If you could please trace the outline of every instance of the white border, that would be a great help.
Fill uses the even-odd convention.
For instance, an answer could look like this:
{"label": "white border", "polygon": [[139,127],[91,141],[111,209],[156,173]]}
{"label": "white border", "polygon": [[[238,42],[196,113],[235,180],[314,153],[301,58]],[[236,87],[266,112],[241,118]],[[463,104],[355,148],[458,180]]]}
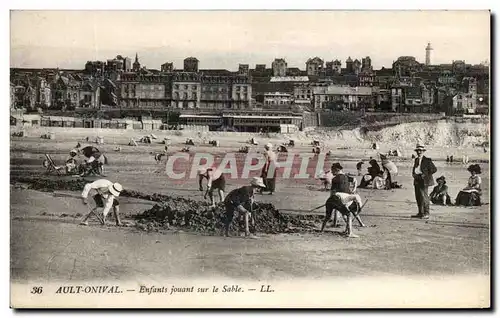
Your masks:
{"label": "white border", "polygon": [[[1,118],[7,123],[9,108],[8,78],[9,74],[9,9],[68,9],[72,10],[81,9],[118,9],[123,10],[128,9],[141,10],[174,9],[206,9],[210,10],[221,9],[269,9],[291,9],[295,10],[302,9],[310,10],[315,9],[362,9],[366,10],[401,9],[430,9],[434,10],[443,9],[456,9],[465,10],[492,9],[492,13],[498,13],[498,1],[488,0],[460,1],[456,0],[436,1],[427,0],[413,1],[391,1],[385,0],[370,1],[352,0],[344,5],[330,1],[276,1],[272,3],[268,0],[256,0],[240,3],[233,1],[214,0],[208,1],[200,0],[196,1],[190,0],[179,1],[175,3],[151,0],[147,1],[127,0],[116,1],[112,3],[109,1],[89,0],[78,2],[60,0],[56,1],[50,1],[2,0],[0,4],[1,8],[0,15],[2,23],[1,38],[3,59],[5,67],[0,84],[0,93],[3,101],[1,110],[7,115]],[[9,316],[14,315],[13,311],[8,309],[9,303],[9,278],[10,256],[9,252],[10,240],[10,218],[8,212],[10,208],[9,201],[10,197],[8,181],[9,177],[9,157],[2,156],[2,186],[0,193],[4,194],[3,206],[4,220],[1,224],[3,236],[2,252],[4,256],[2,264],[2,311]],[[0,136],[3,145],[9,146],[9,129],[7,125],[1,125],[2,132]],[[105,312],[96,315],[104,317],[111,315],[124,315],[121,313]],[[429,317],[433,317],[439,314],[426,312],[420,314]],[[493,93],[499,91],[498,82],[491,89]],[[496,135],[495,149],[499,149],[500,143]],[[498,122],[498,111],[493,121]],[[499,195],[500,190],[496,187],[495,195]],[[478,314],[466,313],[471,316],[478,316]],[[497,67],[491,72],[497,74]],[[498,34],[495,34],[495,40],[498,40]],[[499,156],[494,163],[496,166]],[[498,225],[498,217],[495,225]],[[354,315],[362,315],[360,312]]]}

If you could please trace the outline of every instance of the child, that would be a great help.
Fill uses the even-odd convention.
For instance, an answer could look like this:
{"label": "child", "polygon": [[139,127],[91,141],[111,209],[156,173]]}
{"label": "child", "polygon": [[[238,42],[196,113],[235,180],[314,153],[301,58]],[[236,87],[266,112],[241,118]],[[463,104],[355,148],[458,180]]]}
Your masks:
{"label": "child", "polygon": [[373,179],[373,188],[376,189],[386,189],[386,180],[384,177],[384,173],[383,171],[379,171],[377,176]]}
{"label": "child", "polygon": [[356,165],[357,170],[358,174],[358,176],[361,176],[362,174],[362,166],[364,163],[363,161],[359,161]]}
{"label": "child", "polygon": [[448,188],[446,184],[446,181],[444,176],[442,176],[436,179],[437,184],[438,183],[430,194],[430,199],[433,204],[446,205],[451,205],[451,198],[448,194]]}

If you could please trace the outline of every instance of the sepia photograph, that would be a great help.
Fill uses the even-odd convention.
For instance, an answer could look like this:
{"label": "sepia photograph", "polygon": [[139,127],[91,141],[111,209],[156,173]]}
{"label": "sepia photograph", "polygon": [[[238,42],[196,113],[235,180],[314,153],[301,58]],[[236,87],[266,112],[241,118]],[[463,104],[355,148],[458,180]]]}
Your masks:
{"label": "sepia photograph", "polygon": [[19,308],[491,308],[490,82],[491,12],[487,10],[397,11],[273,10],[178,11],[10,10],[10,212],[10,307]]}

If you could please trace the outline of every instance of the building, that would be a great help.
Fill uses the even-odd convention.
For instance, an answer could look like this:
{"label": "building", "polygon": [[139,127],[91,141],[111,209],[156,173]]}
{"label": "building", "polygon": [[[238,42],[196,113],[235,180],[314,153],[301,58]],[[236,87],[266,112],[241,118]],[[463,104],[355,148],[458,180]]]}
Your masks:
{"label": "building", "polygon": [[57,109],[61,109],[76,108],[79,104],[79,95],[81,83],[73,78],[70,74],[66,76],[59,76],[55,83],[52,87],[52,107]]}
{"label": "building", "polygon": [[363,70],[358,74],[359,80],[359,85],[362,86],[367,86],[371,87],[374,86],[375,79],[375,75],[371,70],[367,69],[368,70]]}
{"label": "building", "polygon": [[264,106],[277,106],[290,105],[294,102],[293,96],[292,94],[277,92],[273,92],[271,93],[265,93],[263,96],[263,102]]}
{"label": "building", "polygon": [[184,66],[183,68],[184,72],[191,72],[198,73],[199,61],[197,58],[193,57],[189,57],[185,59],[184,60]]}
{"label": "building", "polygon": [[169,62],[162,64],[160,68],[161,72],[173,72],[174,69],[173,64],[172,62]]}
{"label": "building", "polygon": [[216,110],[225,109],[231,108],[232,94],[232,76],[208,75],[204,74],[201,78],[201,90],[200,109],[212,109]]}
{"label": "building", "polygon": [[35,103],[37,107],[45,108],[46,109],[51,107],[52,101],[51,90],[50,85],[45,79],[41,77],[37,77],[36,80],[35,85],[36,95],[35,99]]}
{"label": "building", "polygon": [[357,58],[355,61],[354,59],[352,66],[353,64],[353,73],[357,75],[361,72],[362,64]]}
{"label": "building", "polygon": [[336,109],[355,110],[368,108],[374,106],[375,102],[373,95],[373,91],[371,87],[357,87],[334,85],[323,85],[313,87],[313,105],[315,110],[326,109]]}
{"label": "building", "polygon": [[429,42],[425,50],[426,52],[425,64],[426,66],[431,65],[431,51],[434,49],[431,47],[431,43]]}
{"label": "building", "polygon": [[463,93],[459,93],[454,96],[453,97],[453,110],[454,114],[472,114],[476,113],[477,104],[477,100],[470,95],[471,94]]}
{"label": "building", "polygon": [[475,98],[477,94],[477,81],[475,78],[471,77],[464,77],[462,80],[461,87],[461,91],[465,93],[470,94],[472,98]]}
{"label": "building", "polygon": [[15,85],[11,82],[10,83],[10,109],[15,109],[16,103]]}
{"label": "building", "polygon": [[381,110],[388,111],[392,110],[391,97],[391,90],[389,89],[382,89],[375,87],[374,88],[374,92],[376,89],[376,107]]}
{"label": "building", "polygon": [[453,61],[452,62],[452,72],[455,74],[465,74],[466,70],[466,65],[465,61],[461,60],[455,60]]}
{"label": "building", "polygon": [[122,55],[117,55],[116,58],[112,59],[108,59],[105,68],[106,72],[130,72],[132,67],[130,58],[121,56]]}
{"label": "building", "polygon": [[286,61],[282,58],[276,58],[272,63],[273,76],[286,76],[287,70],[287,65]]}
{"label": "building", "polygon": [[233,77],[232,82],[232,105],[231,109],[248,109],[252,108],[252,85],[250,82],[248,77],[242,76],[236,76],[238,77]]}
{"label": "building", "polygon": [[135,72],[139,72],[141,69],[141,65],[138,58],[138,54],[136,52],[135,60],[133,64],[132,70]]}
{"label": "building", "polygon": [[[116,82],[117,100],[117,105],[122,109],[165,109],[171,106],[172,97],[171,93],[172,83],[172,76],[168,74],[144,74],[131,72],[121,74],[119,78]],[[113,85],[106,84],[108,87]]]}
{"label": "building", "polygon": [[371,59],[368,55],[367,57],[363,58],[362,59],[361,71],[366,72],[371,72],[373,71]]}
{"label": "building", "polygon": [[315,58],[311,58],[306,61],[306,67],[307,75],[310,76],[319,76],[321,72],[323,69],[324,62],[321,58],[317,57],[313,57]]}
{"label": "building", "polygon": [[475,78],[469,77],[465,77],[462,81],[460,87],[460,91],[453,98],[453,111],[456,113],[474,114],[476,111],[478,102],[477,91],[477,82]]}
{"label": "building", "polygon": [[85,73],[94,76],[98,77],[99,76],[103,76],[105,72],[106,68],[106,62],[102,61],[88,61],[85,65]]}
{"label": "building", "polygon": [[238,75],[250,76],[249,75],[249,65],[247,64],[239,64],[238,71]]}
{"label": "building", "polygon": [[[227,130],[243,132],[289,132],[293,126],[295,131],[302,127],[303,119],[303,115],[289,111],[269,111],[247,110],[233,111],[229,111],[193,114],[180,114],[180,124],[189,127],[204,126],[211,130]],[[282,131],[285,126],[287,131]]]}
{"label": "building", "polygon": [[439,84],[443,86],[454,86],[456,83],[457,85],[457,79],[455,75],[450,71],[443,71],[439,76],[437,82]]}
{"label": "building", "polygon": [[403,91],[403,87],[397,86],[393,86],[391,89],[391,110],[394,112],[402,111],[401,110],[404,104]]}
{"label": "building", "polygon": [[118,104],[118,90],[116,85],[113,81],[109,79],[105,79],[102,84],[101,88],[100,89],[100,93],[101,103],[104,105],[113,106],[117,106]]}
{"label": "building", "polygon": [[[177,72],[173,74],[172,85],[172,96],[171,107],[181,109],[191,108],[189,109],[202,107],[200,103],[201,99],[201,87],[200,76],[198,73],[190,72]],[[196,67],[197,69],[197,59],[196,61],[196,65],[193,64],[195,61],[189,58],[185,60],[185,68],[192,69]],[[186,66],[186,60],[188,60],[188,64]]]}
{"label": "building", "polygon": [[100,94],[101,90],[97,82],[93,81],[86,81],[82,83],[82,84],[79,90],[78,103],[78,107],[89,108],[100,108],[101,102]]}
{"label": "building", "polygon": [[301,84],[296,84],[294,87],[294,97],[295,103],[302,104],[311,104],[313,97],[313,89],[316,85],[317,84],[307,83],[299,83]]}
{"label": "building", "polygon": [[346,73],[349,74],[354,74],[354,68],[353,61],[350,56],[349,56],[347,60],[346,61]]}
{"label": "building", "polygon": [[406,76],[407,77],[411,77],[416,73],[422,71],[423,67],[418,61],[416,61],[415,57],[409,56],[401,56],[392,64],[392,68],[395,72],[395,76],[398,77]]}
{"label": "building", "polygon": [[423,82],[421,85],[422,103],[423,105],[427,105],[431,106],[435,105],[437,91],[435,87],[435,84],[429,84],[425,85]]}

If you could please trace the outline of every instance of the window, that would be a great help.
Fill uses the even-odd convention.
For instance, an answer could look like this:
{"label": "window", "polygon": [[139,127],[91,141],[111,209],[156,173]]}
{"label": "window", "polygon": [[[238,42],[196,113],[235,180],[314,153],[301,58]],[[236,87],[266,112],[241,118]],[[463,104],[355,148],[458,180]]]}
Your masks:
{"label": "window", "polygon": [[175,84],[174,87],[174,89],[178,90],[179,89],[179,85],[177,84]]}
{"label": "window", "polygon": [[192,85],[192,90],[197,90],[197,85]]}
{"label": "window", "polygon": [[184,85],[184,89],[187,90],[188,90],[188,85]]}
{"label": "window", "polygon": [[183,99],[186,100],[188,99],[188,95],[187,92],[184,92],[183,95]]}
{"label": "window", "polygon": [[195,99],[197,99],[197,93],[195,92],[192,93],[192,98]]}

